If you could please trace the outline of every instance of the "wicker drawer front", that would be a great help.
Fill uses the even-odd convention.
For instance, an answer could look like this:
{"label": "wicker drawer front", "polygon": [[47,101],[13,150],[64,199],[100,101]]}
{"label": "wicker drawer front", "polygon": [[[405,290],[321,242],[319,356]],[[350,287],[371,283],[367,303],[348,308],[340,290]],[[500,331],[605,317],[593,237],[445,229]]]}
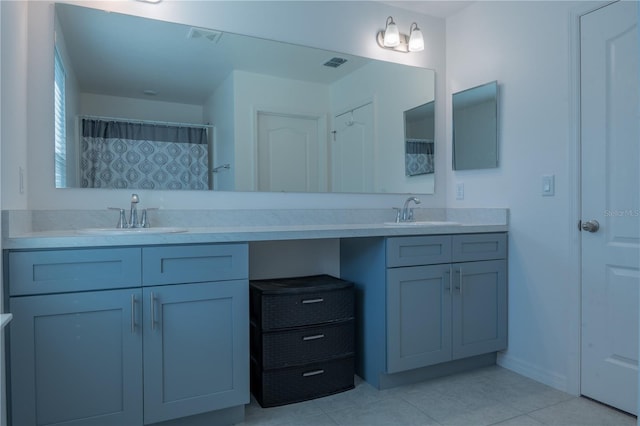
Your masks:
{"label": "wicker drawer front", "polygon": [[251,386],[255,397],[262,407],[270,407],[304,401],[341,392],[354,388],[354,361],[353,357],[339,359],[297,367],[264,371],[254,364],[252,369]]}
{"label": "wicker drawer front", "polygon": [[297,327],[346,320],[353,318],[354,295],[353,287],[330,291],[323,291],[295,294],[264,295],[260,297],[252,294],[252,315],[263,331]]}
{"label": "wicker drawer front", "polygon": [[262,333],[258,330],[256,325],[252,324],[251,332],[253,355],[259,365],[264,369],[280,368],[306,364],[333,358],[349,356],[354,354],[354,319],[338,323],[320,326],[312,326],[293,330]]}

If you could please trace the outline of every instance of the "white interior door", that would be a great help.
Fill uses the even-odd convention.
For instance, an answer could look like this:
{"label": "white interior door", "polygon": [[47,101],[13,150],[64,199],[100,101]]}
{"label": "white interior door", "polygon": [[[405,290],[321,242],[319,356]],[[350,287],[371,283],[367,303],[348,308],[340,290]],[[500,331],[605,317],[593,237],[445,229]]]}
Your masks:
{"label": "white interior door", "polygon": [[282,114],[259,112],[257,117],[258,125],[257,155],[258,159],[258,180],[257,187],[259,191],[314,192],[326,190],[326,183],[322,182],[326,173],[322,173],[322,165],[327,163],[324,159],[326,155],[319,137],[319,118]]}
{"label": "white interior door", "polygon": [[[583,16],[580,23],[581,39],[581,104],[582,236],[582,329],[581,394],[637,415],[638,392],[639,274],[640,213],[638,164],[640,137],[638,133],[638,51],[637,2],[626,1],[614,3]],[[599,229],[589,228],[592,221],[599,222]]]}
{"label": "white interior door", "polygon": [[368,103],[349,112],[338,115],[334,118],[334,129],[331,147],[332,156],[331,179],[333,192],[372,192],[374,188],[374,130],[373,103]]}

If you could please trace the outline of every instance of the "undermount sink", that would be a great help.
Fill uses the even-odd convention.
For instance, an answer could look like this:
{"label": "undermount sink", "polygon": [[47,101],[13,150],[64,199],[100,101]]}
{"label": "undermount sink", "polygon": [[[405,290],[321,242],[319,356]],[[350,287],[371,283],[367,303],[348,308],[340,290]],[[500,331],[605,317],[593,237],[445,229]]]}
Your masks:
{"label": "undermount sink", "polygon": [[152,227],[148,228],[86,228],[77,230],[76,232],[81,234],[98,235],[134,235],[157,234],[177,233],[186,232],[187,228],[173,227]]}
{"label": "undermount sink", "polygon": [[460,225],[460,222],[446,221],[410,221],[406,222],[385,222],[384,225],[389,226],[407,227],[424,226],[451,226]]}

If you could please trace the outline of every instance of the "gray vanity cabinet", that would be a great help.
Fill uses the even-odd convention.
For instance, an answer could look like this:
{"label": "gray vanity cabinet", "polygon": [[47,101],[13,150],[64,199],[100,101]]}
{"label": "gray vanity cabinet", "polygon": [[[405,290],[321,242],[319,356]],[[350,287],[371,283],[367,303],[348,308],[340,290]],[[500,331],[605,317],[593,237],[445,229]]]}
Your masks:
{"label": "gray vanity cabinet", "polygon": [[11,299],[11,308],[14,318],[10,330],[10,371],[11,422],[14,426],[72,424],[92,426],[105,425],[138,425],[142,423],[142,335],[139,328],[139,313],[132,310],[133,305],[141,303],[141,290],[127,289],[16,297]]}
{"label": "gray vanity cabinet", "polygon": [[490,233],[376,238],[343,240],[341,247],[341,278],[355,282],[358,319],[356,373],[378,388],[390,387],[417,378],[438,375],[436,370],[451,371],[452,362],[505,349],[507,342],[507,288],[506,233]]}
{"label": "gray vanity cabinet", "polygon": [[450,269],[448,265],[437,265],[387,269],[387,373],[395,373],[451,360],[452,335],[451,312]]}
{"label": "gray vanity cabinet", "polygon": [[9,251],[5,256],[9,286],[9,307],[14,316],[10,330],[10,418],[13,425],[140,425],[172,420],[179,425],[182,417],[200,415],[231,407],[240,407],[249,402],[248,273],[248,252],[246,244],[201,245],[26,251]]}

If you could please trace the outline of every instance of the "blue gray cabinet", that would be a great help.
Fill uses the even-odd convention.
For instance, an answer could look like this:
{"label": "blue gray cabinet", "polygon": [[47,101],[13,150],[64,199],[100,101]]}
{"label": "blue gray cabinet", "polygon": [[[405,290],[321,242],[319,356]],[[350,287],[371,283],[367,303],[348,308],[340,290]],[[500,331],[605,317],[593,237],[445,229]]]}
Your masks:
{"label": "blue gray cabinet", "polygon": [[[356,373],[378,388],[390,387],[405,380],[420,377],[416,370],[435,365],[443,371],[449,371],[452,361],[494,352],[507,348],[507,288],[506,233],[492,233],[488,234],[471,234],[354,239],[341,241],[341,277],[355,283],[357,290],[358,331]],[[423,371],[425,377],[433,372]]]}
{"label": "blue gray cabinet", "polygon": [[11,298],[11,309],[14,316],[10,331],[10,376],[11,416],[13,425],[45,425],[66,424],[94,426],[101,425],[133,425],[142,423],[142,335],[140,331],[140,312],[132,307],[141,303],[141,290],[128,289],[31,296]]}
{"label": "blue gray cabinet", "polygon": [[232,407],[240,407],[249,402],[248,269],[248,252],[246,244],[201,245],[26,251],[9,251],[5,256],[9,280],[10,309],[14,314],[10,335],[10,376],[11,420],[13,425],[59,424],[98,425],[141,425],[173,420],[188,416],[203,415]]}
{"label": "blue gray cabinet", "polygon": [[144,320],[144,419],[147,424],[248,403],[249,363],[248,320],[248,296],[246,284],[241,281],[227,281],[144,288],[144,299],[151,308],[147,311]]}

